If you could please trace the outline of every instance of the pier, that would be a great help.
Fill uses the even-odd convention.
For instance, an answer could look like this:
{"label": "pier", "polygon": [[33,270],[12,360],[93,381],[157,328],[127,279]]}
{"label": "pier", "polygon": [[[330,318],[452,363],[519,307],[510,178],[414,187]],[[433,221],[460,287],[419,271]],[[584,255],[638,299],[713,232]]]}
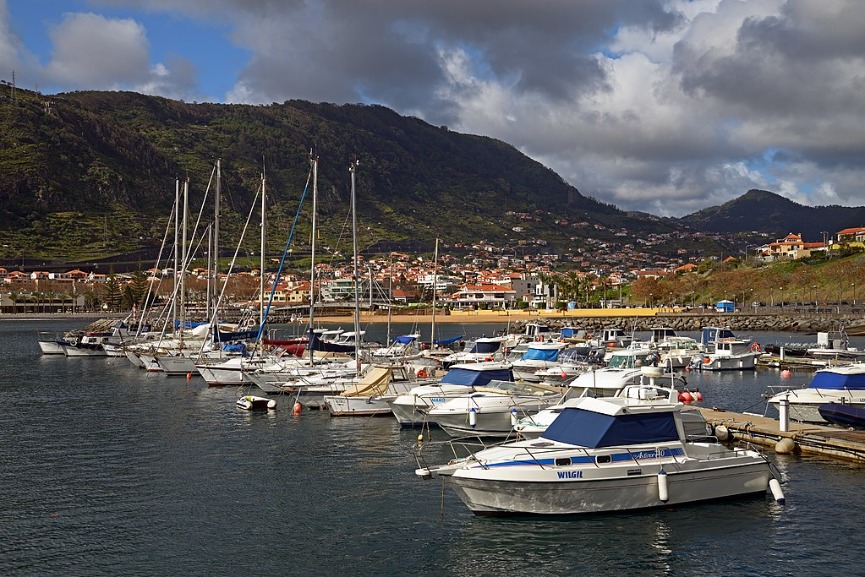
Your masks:
{"label": "pier", "polygon": [[729,439],[749,442],[769,447],[780,453],[798,452],[848,460],[865,464],[865,430],[852,430],[839,427],[789,421],[788,431],[781,431],[780,420],[755,414],[731,412],[716,408],[700,408],[701,412],[708,423],[712,425],[719,440]]}

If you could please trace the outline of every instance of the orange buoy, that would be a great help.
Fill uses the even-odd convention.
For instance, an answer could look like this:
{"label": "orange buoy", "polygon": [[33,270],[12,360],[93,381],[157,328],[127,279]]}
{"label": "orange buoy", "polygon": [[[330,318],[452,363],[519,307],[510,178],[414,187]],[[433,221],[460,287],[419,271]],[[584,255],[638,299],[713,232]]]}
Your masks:
{"label": "orange buoy", "polygon": [[780,372],[780,374],[781,378],[788,379],[792,377],[792,372],[786,369]]}
{"label": "orange buoy", "polygon": [[293,414],[297,415],[301,413],[302,411],[302,406],[300,402],[296,402],[293,407]]}
{"label": "orange buoy", "polygon": [[191,380],[192,376],[190,372],[189,371],[186,375],[186,379],[187,381]]}
{"label": "orange buoy", "polygon": [[422,369],[418,370],[416,376],[419,378],[426,378],[429,376],[428,375],[426,371],[427,370]]}

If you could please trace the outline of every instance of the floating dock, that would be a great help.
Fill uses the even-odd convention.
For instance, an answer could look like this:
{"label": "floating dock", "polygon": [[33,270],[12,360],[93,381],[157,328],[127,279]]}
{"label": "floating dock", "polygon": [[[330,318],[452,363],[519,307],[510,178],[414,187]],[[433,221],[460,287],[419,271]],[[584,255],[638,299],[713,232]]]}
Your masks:
{"label": "floating dock", "polygon": [[840,427],[790,421],[787,431],[780,431],[780,421],[773,418],[747,413],[736,413],[714,408],[700,408],[707,422],[715,428],[716,436],[723,441],[726,435],[735,440],[740,440],[770,447],[780,453],[799,452],[843,459],[865,464],[865,430],[853,430]]}

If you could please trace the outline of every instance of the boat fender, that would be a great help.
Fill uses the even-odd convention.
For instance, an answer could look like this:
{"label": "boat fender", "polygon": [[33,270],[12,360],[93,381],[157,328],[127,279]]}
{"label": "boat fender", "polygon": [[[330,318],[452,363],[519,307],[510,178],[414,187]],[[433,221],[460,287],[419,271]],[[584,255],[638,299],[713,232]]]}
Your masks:
{"label": "boat fender", "polygon": [[477,412],[475,408],[471,408],[469,411],[469,424],[472,428],[476,427],[477,421],[477,416],[476,414]]}
{"label": "boat fender", "polygon": [[779,454],[788,454],[793,453],[797,450],[797,446],[794,440],[790,438],[782,438],[776,443],[775,448],[775,452]]}
{"label": "boat fender", "polygon": [[720,442],[726,442],[730,439],[730,435],[729,430],[726,426],[722,425],[716,425],[715,428],[715,435]]}
{"label": "boat fender", "polygon": [[300,402],[296,402],[293,407],[293,414],[297,415],[301,414],[302,410],[302,405]]}
{"label": "boat fender", "polygon": [[669,499],[668,484],[668,480],[666,471],[662,467],[659,472],[657,477],[658,481],[658,490],[659,498],[662,502],[666,503]]}
{"label": "boat fender", "polygon": [[510,411],[511,427],[515,427],[518,421],[517,414],[517,410],[513,407]]}
{"label": "boat fender", "polygon": [[700,391],[696,391],[692,393],[692,396],[697,402],[701,402],[703,400],[703,396],[701,392]]}
{"label": "boat fender", "polygon": [[273,410],[275,410],[277,406],[277,404],[275,400],[274,399],[270,399],[267,404],[267,408]]}
{"label": "boat fender", "polygon": [[693,401],[693,397],[690,392],[686,391],[684,391],[678,395],[678,400],[683,403],[687,404]]}
{"label": "boat fender", "polygon": [[780,504],[785,504],[785,497],[779,482],[776,478],[772,478],[769,482],[769,487],[776,502]]}
{"label": "boat fender", "polygon": [[416,376],[419,378],[426,378],[429,376],[425,369],[421,369],[419,371],[418,369]]}

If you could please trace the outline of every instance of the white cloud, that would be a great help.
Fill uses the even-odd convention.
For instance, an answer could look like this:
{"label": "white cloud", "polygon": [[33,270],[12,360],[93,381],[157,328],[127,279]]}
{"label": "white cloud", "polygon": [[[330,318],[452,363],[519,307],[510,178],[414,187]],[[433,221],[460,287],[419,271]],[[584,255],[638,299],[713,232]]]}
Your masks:
{"label": "white cloud", "polygon": [[[738,197],[750,188],[770,189],[804,204],[865,205],[861,184],[865,171],[865,136],[860,125],[865,113],[865,13],[855,0],[663,0],[594,2],[498,0],[407,2],[400,0],[319,1],[289,0],[93,0],[91,7],[134,8],[142,19],[113,19],[95,14],[69,14],[53,29],[54,57],[43,72],[66,87],[99,88],[122,86],[178,98],[201,91],[190,55],[179,48],[173,60],[152,64],[144,14],[202,19],[226,28],[227,40],[251,54],[224,101],[261,104],[295,98],[321,102],[375,102],[453,129],[500,138],[552,168],[584,193],[624,208],[679,215]],[[23,57],[13,32],[0,28],[0,62]]]}

